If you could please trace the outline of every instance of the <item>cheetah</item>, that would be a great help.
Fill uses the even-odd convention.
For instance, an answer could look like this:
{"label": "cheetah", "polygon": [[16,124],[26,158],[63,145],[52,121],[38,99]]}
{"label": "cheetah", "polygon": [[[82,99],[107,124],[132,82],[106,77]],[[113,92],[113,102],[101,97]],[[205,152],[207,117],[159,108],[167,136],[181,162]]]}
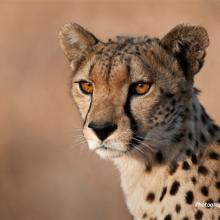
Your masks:
{"label": "cheetah", "polygon": [[79,25],[74,23],[68,23],[63,26],[59,33],[59,42],[69,62],[71,70],[71,94],[82,116],[83,122],[83,127],[82,131],[90,149],[105,159],[111,159],[120,172],[121,184],[126,200],[127,206],[134,220],[220,220],[220,128],[208,115],[198,98],[200,91],[194,87],[194,76],[202,68],[207,48],[209,44],[209,38],[205,28],[197,25],[183,24],[178,25],[172,29],[162,38],[119,36],[104,43]]}

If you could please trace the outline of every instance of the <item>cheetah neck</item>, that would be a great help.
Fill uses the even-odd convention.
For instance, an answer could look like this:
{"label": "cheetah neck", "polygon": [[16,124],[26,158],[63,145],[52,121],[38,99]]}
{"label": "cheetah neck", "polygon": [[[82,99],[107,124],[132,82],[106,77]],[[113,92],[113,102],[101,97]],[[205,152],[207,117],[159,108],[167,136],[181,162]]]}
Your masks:
{"label": "cheetah neck", "polygon": [[[114,160],[114,161],[120,172],[121,176],[121,184],[127,199],[127,204],[131,213],[135,213],[140,216],[144,209],[139,201],[142,196],[150,191],[156,192],[161,190],[162,185],[166,185],[169,180],[172,179],[172,175],[183,161],[190,155],[194,155],[194,160],[197,160],[208,146],[217,141],[219,136],[219,127],[214,124],[213,120],[209,117],[200,103],[196,95],[194,95],[192,99],[188,102],[188,106],[186,108],[186,120],[182,127],[182,132],[181,141],[179,141],[170,146],[166,146],[162,152],[164,160],[160,161],[143,157],[134,157],[126,156]],[[155,155],[151,155],[153,159]]]}

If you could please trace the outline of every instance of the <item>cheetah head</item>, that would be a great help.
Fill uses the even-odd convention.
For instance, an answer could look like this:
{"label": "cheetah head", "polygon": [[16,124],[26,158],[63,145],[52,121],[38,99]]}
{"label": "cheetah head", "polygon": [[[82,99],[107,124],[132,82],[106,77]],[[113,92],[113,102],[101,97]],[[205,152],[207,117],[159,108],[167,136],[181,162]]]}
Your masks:
{"label": "cheetah head", "polygon": [[207,32],[203,27],[199,26],[182,24],[175,27],[161,39],[147,37],[147,36],[134,38],[126,37],[117,37],[116,39],[105,42],[100,41],[93,35],[80,26],[74,23],[63,25],[59,33],[59,37],[60,45],[69,61],[72,74],[72,94],[84,121],[83,126],[83,133],[88,143],[90,149],[97,152],[102,158],[116,158],[127,155],[148,155],[149,157],[156,151],[178,141],[181,137],[181,131],[187,112],[185,106],[195,92],[193,85],[193,80],[194,76],[201,68],[204,61],[205,54],[205,50],[209,43]]}

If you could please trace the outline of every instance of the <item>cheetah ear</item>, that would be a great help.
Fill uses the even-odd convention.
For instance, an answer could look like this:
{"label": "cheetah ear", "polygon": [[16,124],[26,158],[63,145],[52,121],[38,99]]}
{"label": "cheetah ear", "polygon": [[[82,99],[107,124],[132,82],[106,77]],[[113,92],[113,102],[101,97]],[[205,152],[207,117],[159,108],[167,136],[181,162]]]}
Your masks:
{"label": "cheetah ear", "polygon": [[209,39],[208,34],[204,27],[199,26],[195,25],[184,24],[180,24],[175,27],[162,38],[161,43],[164,48],[177,59],[187,79],[193,81],[194,76],[201,68],[204,62],[205,53],[205,49],[209,46]]}
{"label": "cheetah ear", "polygon": [[79,25],[75,23],[66,23],[61,29],[58,36],[60,45],[69,61],[75,60],[79,58],[81,56],[82,52],[88,49],[94,45],[98,42],[97,38],[83,28]]}

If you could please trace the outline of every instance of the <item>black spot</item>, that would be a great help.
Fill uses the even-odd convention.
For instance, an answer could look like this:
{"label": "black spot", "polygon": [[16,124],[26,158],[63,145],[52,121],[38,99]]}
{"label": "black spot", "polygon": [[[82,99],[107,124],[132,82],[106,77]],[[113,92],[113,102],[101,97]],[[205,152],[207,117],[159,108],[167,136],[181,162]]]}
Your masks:
{"label": "black spot", "polygon": [[164,219],[165,220],[171,220],[172,218],[170,214],[169,214],[165,216]]}
{"label": "black spot", "polygon": [[165,111],[170,112],[170,107],[167,107],[166,106]]}
{"label": "black spot", "polygon": [[198,167],[198,172],[203,175],[207,175],[208,174],[208,170],[204,165],[203,167],[202,165]]}
{"label": "black spot", "polygon": [[200,139],[203,143],[207,143],[207,140],[204,134],[202,132],[200,135]]}
{"label": "black spot", "polygon": [[136,51],[139,51],[139,47],[136,45],[135,47]]}
{"label": "black spot", "polygon": [[152,118],[151,120],[150,118],[148,121],[149,124],[152,124],[153,122]]}
{"label": "black spot", "polygon": [[166,113],[164,117],[167,118],[170,114],[168,111],[167,115]]}
{"label": "black spot", "polygon": [[160,126],[159,125],[158,121],[157,124],[156,122],[154,126],[156,127]]}
{"label": "black spot", "polygon": [[198,148],[199,147],[199,143],[197,139],[195,142],[195,147]]}
{"label": "black spot", "polygon": [[219,181],[215,183],[215,187],[218,189],[220,189],[220,181]]}
{"label": "black spot", "polygon": [[204,187],[201,187],[201,192],[204,196],[208,196],[209,192],[208,188],[206,186],[202,186]]}
{"label": "black spot", "polygon": [[215,206],[212,206],[214,202],[213,199],[210,199],[206,200],[206,203],[209,203],[211,205],[207,205],[206,208],[213,208]]}
{"label": "black spot", "polygon": [[197,182],[196,178],[193,176],[191,179],[192,183],[195,185]]}
{"label": "black spot", "polygon": [[210,158],[214,160],[219,160],[220,159],[220,155],[218,153],[214,152],[210,152],[209,155]]}
{"label": "black spot", "polygon": [[162,201],[167,191],[167,187],[164,187],[163,189],[159,200]]}
{"label": "black spot", "polygon": [[219,174],[217,170],[215,172],[214,170],[214,175],[217,179],[219,175]]}
{"label": "black spot", "polygon": [[143,219],[147,217],[147,213],[144,213],[142,217]]}
{"label": "black spot", "polygon": [[185,200],[187,204],[192,204],[194,199],[194,196],[192,191],[188,191],[186,194]]}
{"label": "black spot", "polygon": [[179,113],[179,115],[182,119],[183,118],[187,115],[185,115],[184,112],[180,112],[182,113]]}
{"label": "black spot", "polygon": [[183,137],[184,137],[184,133],[178,133],[180,134],[176,134],[173,139],[173,141],[177,143],[182,141]]}
{"label": "black spot", "polygon": [[158,151],[155,155],[155,160],[160,163],[161,163],[165,160],[164,159],[163,155],[161,151]]}
{"label": "black spot", "polygon": [[176,171],[179,165],[175,162],[171,163],[171,164],[169,168],[169,171],[170,175],[173,175]]}
{"label": "black spot", "polygon": [[170,93],[165,93],[165,95],[167,98],[171,98],[174,97],[174,94]]}
{"label": "black spot", "polygon": [[218,125],[214,124],[213,125],[213,129],[216,131],[220,131],[220,127]]}
{"label": "black spot", "polygon": [[152,192],[151,192],[147,195],[146,199],[147,201],[152,202],[155,200],[155,194]]}
{"label": "black spot", "polygon": [[174,99],[171,101],[171,105],[175,105],[176,103],[176,99]]}
{"label": "black spot", "polygon": [[186,149],[186,155],[189,156],[192,154],[192,150],[190,149]]}
{"label": "black spot", "polygon": [[162,115],[162,111],[160,109],[157,113],[158,115]]}
{"label": "black spot", "polygon": [[182,164],[182,169],[187,170],[191,169],[190,168],[190,167],[187,161],[184,161]]}
{"label": "black spot", "polygon": [[189,108],[186,107],[185,110],[185,111],[188,115],[190,112]]}
{"label": "black spot", "polygon": [[197,210],[195,214],[195,220],[201,220],[203,216],[203,212],[201,210]]}
{"label": "black spot", "polygon": [[187,217],[185,217],[181,220],[189,220],[189,218]]}
{"label": "black spot", "polygon": [[170,114],[172,114],[175,110],[175,108],[173,108],[170,110]]}
{"label": "black spot", "polygon": [[197,156],[194,154],[192,154],[191,159],[191,160],[193,164],[197,164],[198,162]]}
{"label": "black spot", "polygon": [[175,195],[177,193],[180,186],[180,183],[178,181],[174,181],[171,187],[170,192],[171,195]]}
{"label": "black spot", "polygon": [[175,208],[176,212],[176,213],[180,213],[181,209],[181,208],[180,204],[176,204]]}
{"label": "black spot", "polygon": [[164,91],[161,87],[160,90],[161,94],[165,93],[164,92]]}
{"label": "black spot", "polygon": [[137,51],[134,53],[138,56],[141,56],[141,53],[138,51]]}
{"label": "black spot", "polygon": [[210,135],[210,136],[214,136],[216,131],[212,125],[208,128],[208,131]]}
{"label": "black spot", "polygon": [[191,132],[189,132],[188,135],[189,140],[192,140],[193,137]]}
{"label": "black spot", "polygon": [[201,115],[201,119],[204,125],[205,123],[206,125],[207,120],[206,116],[203,112]]}
{"label": "black spot", "polygon": [[197,116],[195,114],[194,116],[194,121],[197,122],[198,120]]}
{"label": "black spot", "polygon": [[148,164],[149,165],[146,165],[145,171],[147,172],[151,172],[152,170],[152,166]]}

